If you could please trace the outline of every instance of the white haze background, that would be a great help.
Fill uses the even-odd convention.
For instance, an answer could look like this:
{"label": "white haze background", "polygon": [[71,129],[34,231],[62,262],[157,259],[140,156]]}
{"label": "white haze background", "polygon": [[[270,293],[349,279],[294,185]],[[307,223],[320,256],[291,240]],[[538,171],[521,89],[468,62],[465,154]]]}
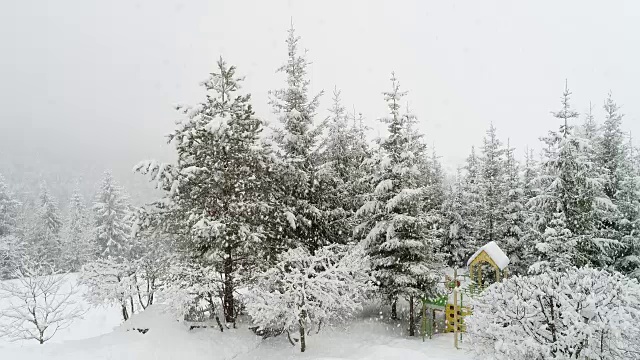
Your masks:
{"label": "white haze background", "polygon": [[82,175],[88,195],[104,169],[112,169],[118,179],[135,195],[144,193],[146,179],[131,173],[132,165],[145,158],[167,158],[171,152],[161,137],[170,132],[178,115],[171,105],[198,101],[204,95],[198,84],[213,68],[220,54],[247,76],[244,90],[252,93],[257,115],[274,120],[267,102],[267,91],[282,86],[284,78],[274,70],[286,60],[285,34],[292,18],[313,63],[310,73],[313,91],[326,90],[321,107],[327,109],[334,85],[342,89],[344,103],[363,113],[375,131],[384,129],[374,120],[387,112],[381,93],[389,88],[390,71],[396,71],[404,89],[409,91],[409,107],[419,117],[420,127],[452,173],[468,154],[472,143],[478,145],[491,121],[502,138],[522,148],[526,144],[539,149],[538,137],[559,125],[549,112],[557,109],[566,77],[574,93],[573,105],[584,113],[592,100],[598,120],[602,121],[602,103],[610,89],[626,116],[625,129],[640,134],[638,95],[640,52],[637,46],[640,29],[640,5],[634,1],[542,1],[528,2],[494,1],[266,1],[157,0],[151,1],[24,0],[3,2],[0,8],[0,172],[24,185],[42,178],[67,185]]}

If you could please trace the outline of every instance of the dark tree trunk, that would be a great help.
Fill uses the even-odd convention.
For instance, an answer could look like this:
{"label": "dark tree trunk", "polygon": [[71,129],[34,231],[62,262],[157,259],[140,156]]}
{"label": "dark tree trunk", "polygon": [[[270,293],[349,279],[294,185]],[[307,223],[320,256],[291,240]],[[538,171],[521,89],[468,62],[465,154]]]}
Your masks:
{"label": "dark tree trunk", "polygon": [[392,301],[391,308],[391,319],[396,320],[398,319],[397,312],[397,299],[393,299]]}
{"label": "dark tree trunk", "polygon": [[415,336],[415,322],[414,301],[414,297],[410,295],[409,302],[409,336]]}
{"label": "dark tree trunk", "polygon": [[226,323],[235,323],[234,291],[233,276],[233,264],[232,251],[230,247],[227,247],[226,257],[224,260],[224,284],[223,305],[223,309]]}
{"label": "dark tree trunk", "polygon": [[121,306],[122,308],[122,312],[123,320],[126,321],[128,320],[128,312],[126,307],[123,303]]}
{"label": "dark tree trunk", "polygon": [[215,319],[219,328],[221,332],[224,332],[224,328],[222,324],[218,315],[216,313],[215,318]]}
{"label": "dark tree trunk", "polygon": [[151,289],[149,294],[148,305],[152,305],[154,300],[155,288],[155,275],[151,280],[151,285],[150,287]]}
{"label": "dark tree trunk", "polygon": [[300,342],[300,346],[301,352],[305,352],[306,348],[305,333],[305,331],[302,320],[299,320],[299,326]]}
{"label": "dark tree trunk", "polygon": [[209,318],[211,319],[215,319],[216,322],[221,332],[224,332],[224,328],[217,313],[214,300],[213,299],[213,294],[209,293],[207,298],[209,305],[210,310]]}

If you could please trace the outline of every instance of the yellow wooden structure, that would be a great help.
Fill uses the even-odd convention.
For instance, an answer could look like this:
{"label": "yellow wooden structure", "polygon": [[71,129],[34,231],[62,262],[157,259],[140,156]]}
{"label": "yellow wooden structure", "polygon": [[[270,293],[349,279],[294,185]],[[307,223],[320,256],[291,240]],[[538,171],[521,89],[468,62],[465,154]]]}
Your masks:
{"label": "yellow wooden structure", "polygon": [[508,269],[509,259],[502,251],[495,242],[490,242],[481,248],[469,259],[468,263],[470,280],[478,287],[483,288],[483,281],[482,264],[489,264],[494,270],[496,283],[500,281],[508,276]]}
{"label": "yellow wooden structure", "polygon": [[446,275],[444,283],[452,292],[452,299],[447,295],[438,298],[437,302],[431,301],[423,302],[423,339],[428,334],[430,339],[433,334],[435,326],[435,317],[436,311],[444,311],[445,315],[445,332],[454,332],[454,347],[458,349],[458,342],[462,337],[462,332],[466,332],[466,327],[464,321],[465,317],[472,314],[472,308],[463,304],[463,299],[464,295],[471,298],[483,291],[486,287],[483,283],[482,264],[489,264],[494,270],[496,283],[508,277],[508,269],[509,259],[495,242],[491,241],[476,251],[467,262],[471,283],[461,289],[461,283],[456,268],[453,269],[453,279]]}
{"label": "yellow wooden structure", "polygon": [[446,328],[445,332],[454,332],[455,328],[456,320],[458,324],[457,331],[466,331],[466,327],[464,323],[464,317],[471,315],[471,311],[469,307],[465,306],[456,306],[453,304],[447,304],[445,311],[446,321]]}

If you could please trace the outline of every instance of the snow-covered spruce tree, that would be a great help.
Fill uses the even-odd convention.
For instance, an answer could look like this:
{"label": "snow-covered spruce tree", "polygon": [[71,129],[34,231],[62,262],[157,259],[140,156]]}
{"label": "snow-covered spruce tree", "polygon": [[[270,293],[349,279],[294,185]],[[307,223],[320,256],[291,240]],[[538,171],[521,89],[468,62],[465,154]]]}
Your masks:
{"label": "snow-covered spruce tree", "polygon": [[[319,183],[319,191],[323,196],[323,201],[328,207],[335,208],[336,213],[334,217],[343,217],[337,224],[345,224],[347,228],[339,230],[349,235],[352,226],[351,221],[353,213],[363,204],[359,196],[362,188],[360,180],[366,175],[361,165],[369,155],[364,126],[361,119],[355,114],[349,115],[342,105],[339,90],[334,89],[332,106],[329,110],[330,114],[327,124],[327,135],[321,144],[320,165],[318,173]],[[345,214],[339,215],[340,209],[345,210]]]}
{"label": "snow-covered spruce tree", "polygon": [[39,209],[38,214],[45,227],[45,230],[55,235],[59,234],[62,226],[57,202],[50,193],[47,184],[42,182],[39,197]]}
{"label": "snow-covered spruce tree", "polygon": [[633,265],[627,261],[632,260],[629,256],[639,238],[637,232],[640,219],[638,211],[638,195],[640,191],[637,175],[634,171],[633,157],[633,147],[627,143],[627,135],[621,130],[623,115],[610,94],[605,102],[604,107],[606,117],[601,129],[601,136],[597,139],[595,162],[602,173],[604,178],[604,192],[616,207],[613,211],[609,211],[599,214],[598,228],[600,237],[615,240],[617,245],[612,254],[599,261],[598,265],[605,266],[622,261],[627,264],[617,267],[627,273],[632,272]]}
{"label": "snow-covered spruce tree", "polygon": [[367,194],[367,201],[356,213],[362,222],[354,231],[367,234],[363,241],[366,249],[371,258],[372,270],[382,292],[392,304],[392,317],[397,319],[396,304],[398,297],[403,296],[408,298],[410,305],[410,335],[414,335],[414,308],[416,298],[431,294],[439,278],[442,265],[442,256],[435,250],[439,248],[439,239],[432,234],[433,218],[429,212],[427,200],[432,190],[429,185],[424,185],[424,177],[429,175],[419,172],[419,163],[426,157],[425,148],[414,128],[415,116],[408,114],[400,114],[400,102],[406,93],[400,91],[399,84],[392,73],[392,91],[383,93],[391,114],[381,120],[388,125],[389,136],[380,143],[380,155],[375,181],[377,185],[372,193]]}
{"label": "snow-covered spruce tree", "polygon": [[618,227],[621,234],[621,245],[615,256],[615,264],[616,269],[628,275],[640,280],[640,176],[634,174],[632,168],[630,173],[622,178],[619,184],[620,188],[617,194],[618,206],[621,216],[619,220]]}
{"label": "snow-covered spruce tree", "polygon": [[478,184],[480,196],[480,214],[481,226],[480,230],[481,240],[486,242],[495,241],[504,246],[502,239],[504,235],[505,229],[504,203],[506,192],[504,187],[505,153],[502,143],[497,136],[496,129],[492,123],[483,140],[480,158],[480,170],[478,178]]}
{"label": "snow-covered spruce tree", "polygon": [[24,257],[25,252],[23,238],[12,234],[0,237],[0,280],[11,278],[19,267],[20,259]]}
{"label": "snow-covered spruce tree", "polygon": [[17,237],[17,231],[19,211],[21,206],[20,202],[14,198],[8,187],[3,176],[0,173],[0,279],[5,279],[14,271],[17,265],[17,261],[21,256],[21,242]]}
{"label": "snow-covered spruce tree", "polygon": [[536,183],[536,180],[539,176],[540,171],[538,162],[537,162],[534,150],[527,147],[525,150],[525,160],[522,173],[523,189],[524,196],[527,200],[535,197],[538,193],[539,189]]}
{"label": "snow-covered spruce tree", "polygon": [[19,209],[21,204],[13,195],[10,191],[4,177],[0,173],[0,238],[15,233],[16,229]]}
{"label": "snow-covered spruce tree", "polygon": [[315,125],[314,120],[322,92],[314,96],[309,95],[309,82],[306,69],[310,63],[306,57],[306,53],[299,54],[299,38],[292,27],[287,38],[288,56],[287,62],[277,70],[286,74],[287,87],[270,92],[270,103],[279,118],[280,126],[274,129],[274,138],[279,162],[274,191],[277,197],[280,216],[272,225],[272,233],[277,237],[274,241],[287,247],[304,246],[312,252],[325,245],[333,243],[344,243],[349,239],[349,235],[333,224],[343,221],[348,214],[331,201],[333,189],[331,182],[327,183],[322,171],[322,144],[320,137],[327,125],[325,121]]}
{"label": "snow-covered spruce tree", "polygon": [[116,182],[110,172],[105,172],[99,189],[96,195],[93,206],[95,229],[97,256],[104,258],[108,258],[121,259],[126,257],[129,245],[128,242],[131,230],[130,206],[128,202],[128,198],[124,191]]}
{"label": "snow-covered spruce tree", "polygon": [[450,188],[443,204],[443,210],[448,226],[444,235],[441,250],[446,257],[448,266],[465,267],[468,259],[477,249],[482,241],[480,237],[481,225],[481,218],[480,213],[482,206],[479,184],[480,168],[480,163],[475,151],[475,147],[472,147],[471,154],[467,157],[465,166],[457,172],[456,182]]}
{"label": "snow-covered spruce tree", "polygon": [[[529,201],[530,207],[543,218],[544,236],[536,246],[540,260],[534,265],[533,271],[541,271],[548,266],[565,268],[574,265],[582,265],[592,263],[595,258],[605,255],[610,241],[593,236],[595,210],[601,208],[611,208],[611,202],[602,192],[600,179],[592,177],[591,164],[584,154],[585,140],[574,135],[569,121],[578,117],[577,113],[571,109],[569,101],[570,93],[566,86],[562,99],[562,109],[553,115],[563,122],[558,132],[550,131],[549,136],[543,139],[547,146],[542,166],[542,173],[536,180],[540,188],[539,194]],[[599,250],[595,254],[593,249]]]}
{"label": "snow-covered spruce tree", "polygon": [[[273,267],[257,275],[248,293],[247,311],[258,333],[286,333],[291,343],[295,345],[294,341],[299,341],[301,352],[306,350],[306,337],[314,329],[318,332],[322,326],[330,325],[334,322],[343,321],[356,314],[367,294],[370,284],[367,268],[368,260],[361,246],[351,246],[333,244],[318,249],[313,253],[303,247],[292,249],[280,255],[278,263]],[[297,339],[292,340],[292,334],[298,333]]]}
{"label": "snow-covered spruce tree", "polygon": [[591,142],[596,142],[600,138],[601,134],[601,130],[593,114],[593,106],[590,101],[589,109],[584,115],[584,121],[580,126],[576,126],[576,134],[581,137]]}
{"label": "snow-covered spruce tree", "polygon": [[434,147],[432,147],[430,157],[426,156],[418,158],[418,171],[421,175],[418,179],[416,185],[424,188],[425,193],[421,208],[422,218],[425,222],[427,227],[426,236],[429,239],[437,239],[438,244],[434,251],[439,254],[439,261],[445,261],[445,254],[440,251],[443,241],[447,236],[449,228],[449,220],[445,213],[444,208],[446,197],[445,174],[441,164],[440,159]]}
{"label": "snow-covered spruce tree", "polygon": [[541,183],[540,178],[541,170],[533,149],[525,148],[525,161],[523,165],[522,177],[523,195],[523,203],[525,214],[525,218],[523,236],[524,245],[523,264],[529,267],[538,260],[539,254],[534,246],[541,241],[547,224],[545,213],[536,207],[531,200],[540,193]]}
{"label": "snow-covered spruce tree", "polygon": [[185,120],[178,122],[178,127],[169,139],[176,145],[178,159],[176,164],[161,164],[151,161],[143,162],[136,167],[138,171],[149,174],[165,194],[163,199],[156,203],[155,223],[159,224],[163,233],[176,237],[179,251],[186,257],[185,261],[196,261],[204,266],[213,266],[223,279],[222,294],[225,319],[228,323],[235,323],[236,313],[235,290],[257,265],[265,265],[264,260],[269,261],[269,255],[280,251],[279,244],[267,242],[268,225],[274,223],[272,202],[274,194],[270,189],[273,163],[269,147],[259,139],[264,126],[261,120],[255,117],[250,101],[250,95],[242,95],[238,93],[243,78],[237,77],[235,66],[229,66],[221,58],[217,63],[217,68],[203,84],[207,90],[207,100],[193,107],[180,107],[187,116]]}
{"label": "snow-covered spruce tree", "polygon": [[638,172],[638,166],[634,160],[635,152],[630,139],[624,146],[625,159],[618,170],[619,176],[618,188],[616,192],[614,202],[617,206],[618,214],[616,229],[621,240],[621,245],[615,255],[615,268],[623,273],[640,280],[640,175]]}
{"label": "snow-covered spruce tree", "polygon": [[468,245],[475,243],[475,239],[469,238],[469,233],[464,216],[466,210],[464,200],[462,169],[458,169],[456,179],[454,184],[450,185],[446,193],[443,205],[443,213],[448,223],[448,227],[443,238],[440,251],[444,254],[448,266],[460,268],[465,267],[469,257],[475,250]]}
{"label": "snow-covered spruce tree", "polygon": [[373,149],[368,140],[367,133],[371,128],[365,125],[365,119],[361,113],[356,112],[355,107],[347,116],[351,123],[350,128],[350,133],[355,134],[354,141],[352,148],[354,152],[359,155],[362,160],[353,171],[351,178],[351,184],[349,188],[354,195],[347,206],[356,211],[364,204],[364,194],[369,193],[372,189],[372,185],[369,180],[371,175],[370,170],[373,169],[369,166],[373,153]]}
{"label": "snow-covered spruce tree", "polygon": [[502,211],[503,218],[503,238],[501,241],[504,246],[504,249],[510,258],[510,268],[512,273],[519,274],[526,274],[530,265],[529,258],[530,249],[529,245],[533,245],[526,242],[525,229],[527,217],[524,204],[526,202],[523,183],[520,175],[519,166],[514,155],[514,149],[510,147],[510,142],[507,142],[506,155],[503,179],[503,184],[505,193],[502,202],[504,207]]}
{"label": "snow-covered spruce tree", "polygon": [[124,191],[115,181],[109,172],[105,172],[103,179],[93,204],[93,215],[94,227],[91,233],[95,236],[93,246],[96,258],[82,267],[81,275],[79,281],[89,289],[85,295],[89,302],[95,304],[111,303],[120,305],[122,316],[125,321],[136,312],[134,303],[135,289],[133,278],[135,271],[132,261],[132,248],[131,235],[132,215],[128,199]]}
{"label": "snow-covered spruce tree", "polygon": [[479,185],[480,177],[481,165],[474,146],[472,146],[471,153],[467,158],[464,168],[465,172],[464,179],[462,184],[463,198],[463,202],[466,209],[463,216],[466,226],[468,243],[466,245],[466,251],[468,251],[466,258],[470,257],[481,244],[481,236],[482,219],[480,215],[482,208],[482,199]]}
{"label": "snow-covered spruce tree", "polygon": [[640,288],[638,282],[620,274],[589,268],[573,269],[563,272],[552,271],[532,276],[515,276],[493,285],[473,301],[473,315],[465,320],[472,350],[477,359],[507,360],[552,359],[640,359],[640,343],[636,340],[640,334]]}
{"label": "snow-covered spruce tree", "polygon": [[80,270],[82,265],[89,261],[95,254],[95,237],[92,230],[91,217],[90,210],[86,207],[84,199],[80,192],[79,187],[76,186],[72,194],[69,204],[67,218],[63,225],[61,238],[62,244],[63,263],[69,271],[76,272]]}
{"label": "snow-covered spruce tree", "polygon": [[621,128],[623,115],[619,113],[619,108],[612,98],[611,92],[605,102],[604,107],[606,117],[601,130],[602,135],[599,139],[597,147],[598,155],[598,165],[604,168],[606,173],[606,181],[604,185],[604,189],[605,195],[611,199],[615,204],[616,196],[621,178],[625,175],[621,170],[626,160],[625,147],[625,135]]}
{"label": "snow-covered spruce tree", "polygon": [[61,259],[60,231],[62,226],[57,202],[50,193],[46,183],[42,182],[40,186],[40,192],[32,220],[33,224],[27,224],[28,229],[27,233],[27,244],[25,248],[27,255],[32,259],[45,259],[51,264],[58,264]]}

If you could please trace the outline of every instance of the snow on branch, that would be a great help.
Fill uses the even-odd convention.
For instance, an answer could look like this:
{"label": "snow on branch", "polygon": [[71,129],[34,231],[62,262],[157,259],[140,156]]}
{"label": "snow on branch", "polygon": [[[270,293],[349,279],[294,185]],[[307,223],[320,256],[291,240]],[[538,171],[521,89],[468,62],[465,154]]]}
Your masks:
{"label": "snow on branch", "polygon": [[52,338],[58,331],[67,327],[76,319],[82,317],[85,311],[76,300],[78,289],[68,275],[56,272],[49,265],[36,261],[24,260],[15,275],[15,279],[0,282],[0,298],[4,298],[4,304],[0,312],[0,336],[7,337],[10,341],[29,340],[35,340],[42,344]]}
{"label": "snow on branch", "polygon": [[291,334],[297,332],[302,346],[305,334],[314,329],[319,332],[321,326],[349,318],[361,309],[361,303],[367,294],[370,284],[370,279],[367,273],[368,260],[361,247],[351,247],[340,245],[331,245],[319,249],[313,254],[303,248],[292,249],[281,255],[278,262],[275,266],[256,276],[247,296],[247,311],[259,331]]}
{"label": "snow on branch", "polygon": [[479,359],[513,360],[536,359],[640,359],[640,344],[637,340],[640,335],[640,287],[637,281],[618,273],[586,268],[574,269],[563,272],[549,272],[527,277],[515,276],[503,282],[494,284],[473,302],[473,314],[467,321],[468,331],[473,345],[470,347]]}

